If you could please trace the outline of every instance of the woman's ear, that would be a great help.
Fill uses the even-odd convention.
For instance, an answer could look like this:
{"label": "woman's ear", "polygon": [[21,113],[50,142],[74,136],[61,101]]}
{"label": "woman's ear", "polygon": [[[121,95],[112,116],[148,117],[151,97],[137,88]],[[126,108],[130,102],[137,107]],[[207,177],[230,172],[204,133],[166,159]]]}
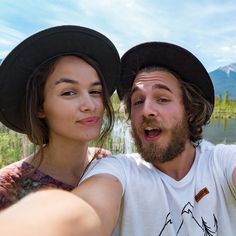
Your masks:
{"label": "woman's ear", "polygon": [[37,112],[38,119],[39,118],[45,118],[46,117],[44,112],[43,109],[39,109],[41,110]]}

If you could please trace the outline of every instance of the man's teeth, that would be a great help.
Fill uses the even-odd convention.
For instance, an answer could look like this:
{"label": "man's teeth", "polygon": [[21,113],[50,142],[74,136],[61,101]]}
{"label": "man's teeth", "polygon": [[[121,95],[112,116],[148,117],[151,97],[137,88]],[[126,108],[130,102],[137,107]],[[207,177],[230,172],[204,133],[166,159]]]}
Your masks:
{"label": "man's teeth", "polygon": [[146,127],[145,130],[146,131],[150,131],[154,129],[155,128],[150,127]]}
{"label": "man's teeth", "polygon": [[145,135],[151,137],[149,136],[153,136],[153,137],[158,135],[162,132],[161,131],[159,128],[147,127],[144,129]]}
{"label": "man's teeth", "polygon": [[143,130],[148,131],[157,130],[161,130],[159,128],[147,127]]}

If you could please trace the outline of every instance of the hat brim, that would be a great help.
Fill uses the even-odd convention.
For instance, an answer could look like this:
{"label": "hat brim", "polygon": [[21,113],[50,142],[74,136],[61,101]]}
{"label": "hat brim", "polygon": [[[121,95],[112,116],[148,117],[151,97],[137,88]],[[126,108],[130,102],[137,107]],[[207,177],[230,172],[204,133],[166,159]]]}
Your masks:
{"label": "hat brim", "polygon": [[202,64],[194,55],[185,49],[176,45],[168,43],[162,42],[148,42],[136,46],[127,51],[121,58],[121,78],[117,90],[119,98],[122,100],[126,94],[130,92],[135,77],[139,70],[145,67],[150,66],[159,66],[167,68],[176,73],[182,78],[185,82],[190,83],[196,86],[202,94],[202,96],[214,106],[214,90],[212,82],[210,77],[204,66]]}
{"label": "hat brim", "polygon": [[103,77],[110,96],[112,95],[116,88],[120,73],[120,60],[118,52],[112,42],[102,34],[94,30],[84,27],[69,25],[64,25],[50,28],[39,32],[31,36],[18,45],[5,59],[0,66],[0,119],[3,124],[16,131],[24,133],[25,131],[23,117],[23,103],[26,85],[28,80],[34,69],[43,63],[55,57],[63,55],[77,55],[84,59],[88,58],[95,62],[96,66],[92,65]]}

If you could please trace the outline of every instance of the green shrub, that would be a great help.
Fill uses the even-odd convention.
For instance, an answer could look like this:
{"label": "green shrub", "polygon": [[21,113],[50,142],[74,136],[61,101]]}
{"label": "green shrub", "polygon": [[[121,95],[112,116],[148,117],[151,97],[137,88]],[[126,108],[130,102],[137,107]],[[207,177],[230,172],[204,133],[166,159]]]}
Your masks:
{"label": "green shrub", "polygon": [[21,151],[21,138],[19,135],[19,134],[12,132],[4,132],[0,133],[0,168],[4,167],[4,166],[16,161],[20,159]]}

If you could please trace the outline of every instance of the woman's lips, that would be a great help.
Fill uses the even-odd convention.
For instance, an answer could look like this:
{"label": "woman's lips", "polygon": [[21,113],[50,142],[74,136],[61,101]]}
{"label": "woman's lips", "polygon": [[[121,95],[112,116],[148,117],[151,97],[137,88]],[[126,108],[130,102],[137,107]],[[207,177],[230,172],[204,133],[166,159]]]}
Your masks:
{"label": "woman's lips", "polygon": [[78,121],[77,122],[83,125],[93,125],[97,123],[99,119],[99,117],[87,117],[89,118],[85,118]]}

